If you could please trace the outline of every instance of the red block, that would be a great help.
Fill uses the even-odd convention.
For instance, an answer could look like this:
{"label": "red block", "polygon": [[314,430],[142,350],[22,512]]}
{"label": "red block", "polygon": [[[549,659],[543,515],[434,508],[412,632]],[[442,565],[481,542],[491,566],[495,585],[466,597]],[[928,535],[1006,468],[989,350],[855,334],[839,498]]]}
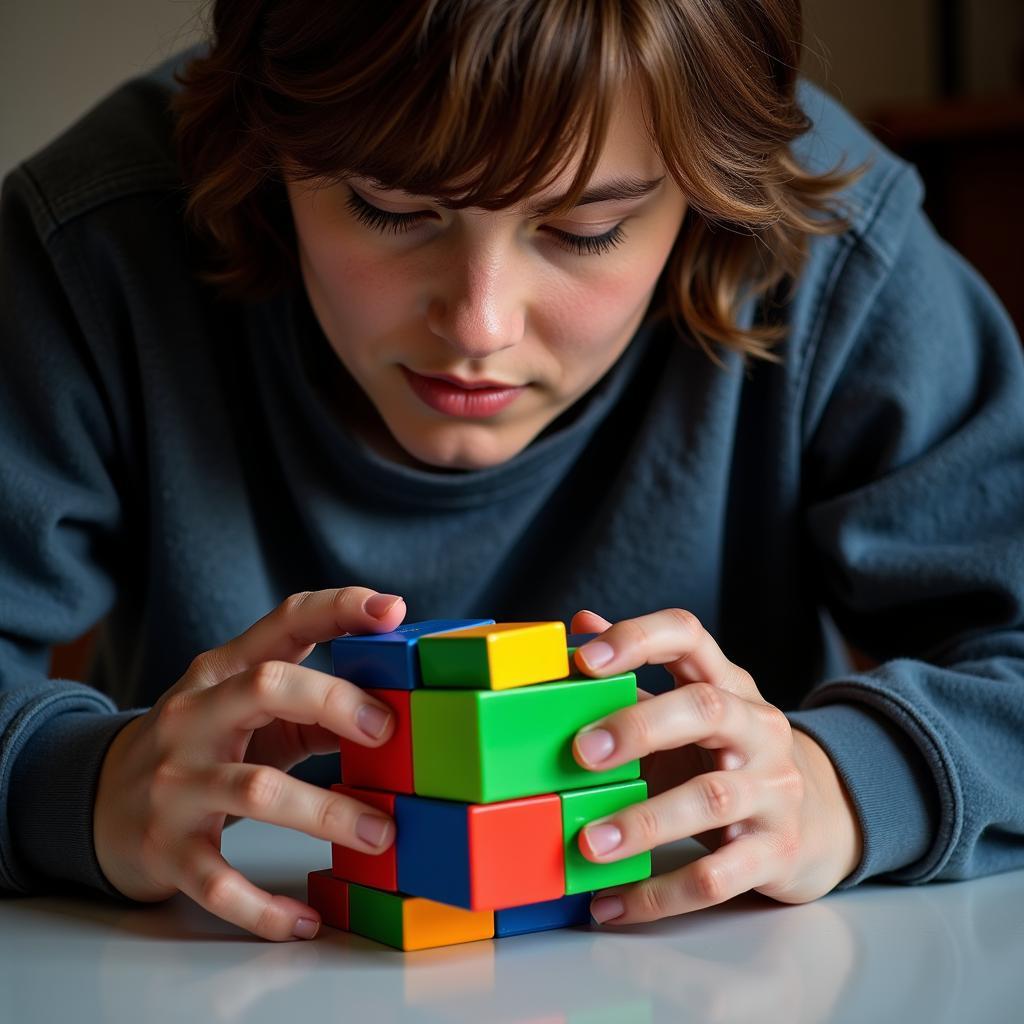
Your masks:
{"label": "red block", "polygon": [[370,748],[344,738],[340,738],[341,766],[341,777],[344,784],[403,793],[414,793],[410,704],[411,690],[379,689],[366,689],[367,692],[391,708],[396,720],[392,738],[380,747]]}
{"label": "red block", "polygon": [[472,910],[493,910],[556,899],[565,894],[565,847],[560,796],[556,793],[485,804],[471,804],[406,795],[396,795],[396,811],[399,891]]}
{"label": "red block", "polygon": [[560,798],[556,793],[485,805],[469,805],[467,817],[472,901],[473,908],[500,908],[561,898],[565,889],[563,828]]}
{"label": "red block", "polygon": [[[381,854],[363,853],[336,843],[332,843],[332,873],[337,878],[391,892],[397,891],[397,841]],[[350,796],[368,805],[383,811],[393,818],[395,811],[395,794],[357,788],[347,785],[336,784],[331,786],[332,791]]]}
{"label": "red block", "polygon": [[329,868],[309,872],[307,880],[307,901],[320,915],[323,923],[342,930],[349,930],[349,912],[348,883],[333,876]]}

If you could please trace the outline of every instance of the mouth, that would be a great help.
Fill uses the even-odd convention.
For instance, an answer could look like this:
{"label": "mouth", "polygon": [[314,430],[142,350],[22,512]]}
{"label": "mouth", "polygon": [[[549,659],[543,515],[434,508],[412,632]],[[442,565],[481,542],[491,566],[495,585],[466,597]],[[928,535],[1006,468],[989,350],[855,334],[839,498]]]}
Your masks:
{"label": "mouth", "polygon": [[488,380],[465,381],[452,375],[440,374],[420,374],[399,363],[405,378],[414,394],[431,409],[444,415],[465,418],[484,418],[495,415],[510,405],[526,389],[526,385],[510,385]]}

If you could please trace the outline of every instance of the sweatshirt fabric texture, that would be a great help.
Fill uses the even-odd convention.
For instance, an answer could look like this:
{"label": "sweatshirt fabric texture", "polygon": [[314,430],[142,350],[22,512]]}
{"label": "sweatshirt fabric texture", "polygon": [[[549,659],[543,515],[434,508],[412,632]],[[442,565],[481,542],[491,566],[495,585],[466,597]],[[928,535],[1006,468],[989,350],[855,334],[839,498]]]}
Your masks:
{"label": "sweatshirt fabric texture", "polygon": [[[794,147],[803,164],[818,171],[871,158],[870,170],[845,193],[853,225],[841,235],[814,239],[796,290],[778,308],[749,303],[743,315],[787,324],[780,365],[724,357],[724,369],[665,324],[645,324],[604,379],[519,454],[495,468],[451,473],[401,466],[374,453],[347,429],[324,383],[342,371],[301,288],[260,303],[227,303],[197,281],[171,136],[171,72],[190,50],[121,86],[3,180],[0,218],[0,889],[26,893],[85,886],[114,896],[92,848],[92,809],[102,757],[118,729],[175,682],[198,653],[228,642],[294,592],[357,584],[406,597],[408,618],[567,619],[586,606],[614,621],[671,606],[693,610],[731,660],[749,671],[765,696],[826,748],[855,801],[865,838],[863,859],[844,886],[875,876],[906,883],[965,878],[1024,865],[1024,357],[1010,320],[980,276],[936,234],[921,210],[923,188],[915,169],[886,150],[831,99],[804,81],[800,97],[815,126]],[[49,650],[99,625],[96,655],[86,680],[48,679]],[[296,775],[331,782],[337,758],[310,759]],[[841,637],[879,663],[855,670]],[[330,672],[328,645],[319,646],[305,664]]]}

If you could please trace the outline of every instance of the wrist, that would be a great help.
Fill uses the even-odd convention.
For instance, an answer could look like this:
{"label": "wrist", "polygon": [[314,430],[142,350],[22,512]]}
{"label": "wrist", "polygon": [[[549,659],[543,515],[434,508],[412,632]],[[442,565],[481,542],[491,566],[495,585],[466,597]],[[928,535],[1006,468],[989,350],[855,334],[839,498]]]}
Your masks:
{"label": "wrist", "polygon": [[796,760],[805,781],[805,815],[808,819],[807,828],[816,838],[815,847],[824,861],[830,882],[829,889],[833,888],[856,870],[863,856],[863,837],[859,816],[851,796],[825,749],[807,733],[794,726],[793,739]]}

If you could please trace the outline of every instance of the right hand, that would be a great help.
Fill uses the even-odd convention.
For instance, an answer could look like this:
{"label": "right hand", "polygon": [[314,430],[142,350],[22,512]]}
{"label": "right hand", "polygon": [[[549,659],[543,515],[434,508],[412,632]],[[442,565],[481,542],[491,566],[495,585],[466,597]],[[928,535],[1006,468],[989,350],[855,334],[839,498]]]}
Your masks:
{"label": "right hand", "polygon": [[[156,902],[182,891],[215,915],[267,939],[313,938],[320,924],[320,915],[302,901],[259,889],[221,856],[220,841],[227,816],[247,817],[290,828],[367,853],[382,853],[394,841],[394,821],[377,809],[287,775],[287,769],[311,754],[337,751],[339,735],[372,748],[389,739],[395,726],[389,708],[349,681],[299,665],[317,645],[345,633],[387,632],[396,629],[406,613],[404,600],[359,587],[295,594],[234,639],[195,658],[185,673],[149,711],[130,721],[115,737],[102,764],[94,810],[94,845],[99,864],[110,883],[128,898]],[[366,707],[385,712],[383,721]]]}

